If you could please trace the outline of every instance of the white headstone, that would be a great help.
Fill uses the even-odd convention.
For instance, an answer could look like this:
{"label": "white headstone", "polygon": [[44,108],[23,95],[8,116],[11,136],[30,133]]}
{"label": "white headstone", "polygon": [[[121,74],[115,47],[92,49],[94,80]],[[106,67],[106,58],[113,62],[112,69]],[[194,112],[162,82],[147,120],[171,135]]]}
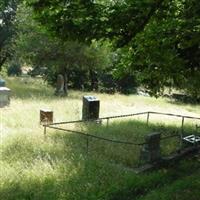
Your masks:
{"label": "white headstone", "polygon": [[0,107],[2,107],[6,106],[10,104],[10,94],[11,90],[9,88],[5,87],[0,87]]}

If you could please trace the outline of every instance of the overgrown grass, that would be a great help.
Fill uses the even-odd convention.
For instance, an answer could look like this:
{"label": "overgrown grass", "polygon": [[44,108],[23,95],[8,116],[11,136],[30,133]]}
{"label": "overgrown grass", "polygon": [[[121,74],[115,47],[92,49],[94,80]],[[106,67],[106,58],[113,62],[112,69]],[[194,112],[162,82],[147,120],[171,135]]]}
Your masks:
{"label": "overgrown grass", "polygon": [[[134,166],[137,160],[139,149],[129,146],[124,146],[97,141],[96,139],[89,140],[89,154],[86,153],[86,140],[80,136],[63,132],[48,130],[46,139],[43,135],[43,130],[39,123],[39,110],[42,108],[48,108],[54,110],[54,117],[55,121],[64,121],[77,119],[81,119],[82,96],[87,93],[76,91],[70,91],[68,97],[60,98],[53,96],[54,91],[40,80],[19,78],[8,78],[7,82],[12,91],[11,106],[0,109],[1,115],[0,176],[0,199],[5,200],[62,200],[66,199],[73,200],[106,200],[159,199],[171,199],[170,197],[173,193],[173,200],[181,196],[181,190],[187,191],[185,195],[180,198],[187,199],[194,189],[193,199],[198,199],[199,193],[197,189],[199,185],[198,179],[200,171],[199,170],[200,165],[199,158],[183,161],[172,168],[162,169],[148,174],[136,175],[131,171],[126,169],[126,165],[130,167]],[[173,123],[174,119],[165,118],[164,120],[168,125],[154,123],[163,119],[151,117],[152,123],[147,127],[145,122],[146,118],[132,118],[135,120],[112,121],[107,128],[105,124],[101,125],[92,124],[82,127],[80,126],[74,127],[80,130],[100,136],[117,140],[140,142],[144,141],[144,136],[150,132],[156,131],[160,132],[164,135],[169,135],[175,132],[179,131],[180,121]],[[117,94],[111,95],[94,93],[101,101],[101,116],[105,116],[123,114],[152,110],[186,114],[190,114],[194,116],[198,115],[200,106],[184,105],[176,105],[169,103],[167,99],[157,99],[132,95],[126,96]],[[166,154],[176,149],[177,143],[173,140],[163,145],[163,153]],[[194,131],[193,123],[189,124],[187,132]]]}

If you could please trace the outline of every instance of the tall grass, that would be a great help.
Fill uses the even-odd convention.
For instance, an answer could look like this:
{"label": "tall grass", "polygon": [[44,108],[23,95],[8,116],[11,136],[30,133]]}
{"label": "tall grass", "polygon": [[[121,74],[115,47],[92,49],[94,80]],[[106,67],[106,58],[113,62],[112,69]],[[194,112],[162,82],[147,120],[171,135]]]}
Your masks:
{"label": "tall grass", "polygon": [[[61,98],[53,96],[54,90],[46,85],[42,80],[18,78],[8,78],[6,83],[12,90],[11,106],[0,109],[1,114],[0,155],[0,200],[65,200],[63,199],[76,200],[82,199],[89,200],[97,200],[126,199],[143,198],[146,194],[151,196],[146,198],[153,198],[154,193],[148,194],[152,189],[161,193],[166,184],[171,184],[180,178],[191,173],[188,169],[192,169],[198,171],[200,163],[193,160],[189,160],[178,165],[173,169],[163,169],[149,174],[141,175],[134,174],[131,170],[127,170],[126,166],[132,167],[135,163],[139,150],[134,148],[116,145],[98,141],[93,139],[89,141],[89,154],[86,153],[86,140],[77,135],[64,133],[59,131],[48,130],[46,139],[43,135],[43,130],[39,123],[39,111],[42,107],[54,110],[54,121],[67,121],[81,118],[82,96],[88,93],[77,91],[70,91],[68,97]],[[100,115],[105,116],[131,113],[139,111],[155,110],[160,111],[172,111],[180,113],[198,115],[200,106],[184,105],[177,106],[164,99],[157,99],[132,95],[126,96],[118,94],[112,95],[93,93],[89,93],[98,97],[101,101],[101,110]],[[75,128],[100,136],[120,140],[126,140],[136,142],[142,142],[145,135],[152,131],[163,131],[163,134],[169,134],[177,130],[177,126],[168,126],[163,129],[163,125],[151,124],[148,128],[143,121],[132,120],[122,121],[114,121],[108,126],[91,124],[87,126]],[[177,145],[167,143],[164,145],[168,152]],[[191,181],[192,179],[186,177],[186,181]],[[166,192],[170,195],[170,188]],[[155,123],[158,119],[152,119]],[[193,113],[187,110],[190,108]]]}

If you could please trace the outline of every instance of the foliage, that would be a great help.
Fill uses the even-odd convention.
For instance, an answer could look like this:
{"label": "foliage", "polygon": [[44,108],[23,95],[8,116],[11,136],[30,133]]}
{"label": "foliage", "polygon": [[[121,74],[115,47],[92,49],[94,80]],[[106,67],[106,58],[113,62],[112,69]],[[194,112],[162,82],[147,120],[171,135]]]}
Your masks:
{"label": "foliage", "polygon": [[20,63],[16,62],[11,62],[8,68],[7,67],[7,72],[8,76],[12,76],[16,75],[17,76],[21,75],[22,72]]}
{"label": "foliage", "polygon": [[15,21],[14,21],[16,13],[18,2],[18,0],[0,0],[0,72],[2,67],[2,66],[6,61],[12,54],[12,52],[9,46],[11,42],[15,35],[15,30],[14,25]]}
{"label": "foliage", "polygon": [[[135,0],[113,1],[109,0],[101,1],[84,1],[78,0],[74,1],[70,0],[66,2],[61,0],[54,1],[48,0],[34,0],[26,2],[34,8],[36,19],[42,24],[47,27],[51,34],[60,38],[64,41],[67,39],[76,39],[88,43],[94,39],[110,39],[116,48],[120,48],[123,55],[120,62],[125,66],[119,68],[123,71],[126,70],[138,75],[140,83],[144,85],[149,90],[151,94],[157,96],[162,94],[165,86],[186,89],[187,92],[196,97],[199,96],[199,82],[198,80],[200,57],[199,45],[200,35],[199,15],[200,1],[196,0],[174,0],[170,1],[160,0]],[[190,81],[195,78],[195,81]]]}
{"label": "foliage", "polygon": [[36,74],[36,72],[43,73],[47,81],[55,86],[56,78],[57,74],[66,74],[70,85],[73,87],[80,89],[80,88],[85,87],[89,89],[96,89],[93,82],[98,81],[97,74],[102,70],[109,67],[110,63],[110,59],[109,44],[103,44],[99,42],[93,41],[91,45],[89,46],[76,41],[66,41],[64,42],[57,38],[51,37],[46,30],[42,27],[33,19],[32,10],[28,8],[21,4],[18,9],[17,18],[17,36],[14,43],[12,48],[15,50],[15,56],[22,61],[20,63],[26,63],[30,64],[35,68],[32,74]]}

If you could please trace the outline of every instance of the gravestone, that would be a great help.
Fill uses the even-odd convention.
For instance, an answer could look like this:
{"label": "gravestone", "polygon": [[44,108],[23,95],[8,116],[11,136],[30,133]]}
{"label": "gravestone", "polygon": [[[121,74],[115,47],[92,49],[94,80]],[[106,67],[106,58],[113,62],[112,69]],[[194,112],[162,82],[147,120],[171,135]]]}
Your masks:
{"label": "gravestone", "polygon": [[1,79],[0,80],[0,87],[5,87],[5,80]]}
{"label": "gravestone", "polygon": [[141,152],[141,160],[145,162],[146,163],[153,163],[159,161],[161,158],[160,144],[160,140],[161,134],[159,133],[152,133],[148,135],[147,135],[145,139],[145,144],[142,149]]}
{"label": "gravestone", "polygon": [[55,94],[58,95],[63,95],[64,93],[64,76],[61,74],[60,73],[57,77],[56,90]]}
{"label": "gravestone", "polygon": [[0,87],[0,107],[4,107],[10,104],[10,89],[6,87]]}
{"label": "gravestone", "polygon": [[83,99],[82,116],[82,120],[98,120],[99,118],[100,101],[95,97],[93,96],[84,96]]}
{"label": "gravestone", "polygon": [[52,110],[42,109],[40,111],[40,124],[46,124],[53,123],[53,111]]}

